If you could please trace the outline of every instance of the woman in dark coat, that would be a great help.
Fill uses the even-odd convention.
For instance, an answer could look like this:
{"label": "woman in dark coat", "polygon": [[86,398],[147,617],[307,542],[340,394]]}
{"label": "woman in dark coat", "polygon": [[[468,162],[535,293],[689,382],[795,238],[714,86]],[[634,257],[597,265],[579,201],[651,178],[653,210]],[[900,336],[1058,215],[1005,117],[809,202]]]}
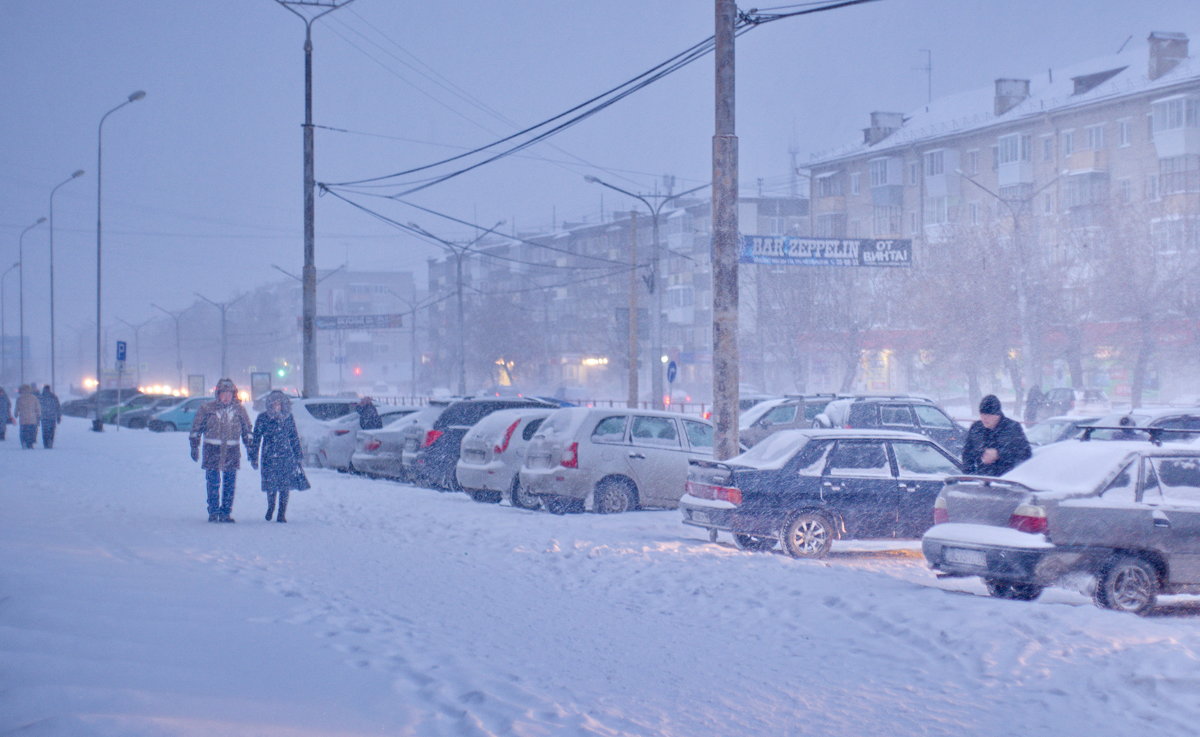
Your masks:
{"label": "woman in dark coat", "polygon": [[290,490],[308,490],[309,485],[301,466],[302,452],[294,419],[291,414],[289,397],[279,391],[272,391],[265,400],[266,410],[256,418],[248,452],[251,465],[257,469],[261,467],[261,488],[267,495],[268,506],[265,518],[269,522],[274,514],[277,494],[279,503],[276,521],[280,523],[286,522],[286,511]]}

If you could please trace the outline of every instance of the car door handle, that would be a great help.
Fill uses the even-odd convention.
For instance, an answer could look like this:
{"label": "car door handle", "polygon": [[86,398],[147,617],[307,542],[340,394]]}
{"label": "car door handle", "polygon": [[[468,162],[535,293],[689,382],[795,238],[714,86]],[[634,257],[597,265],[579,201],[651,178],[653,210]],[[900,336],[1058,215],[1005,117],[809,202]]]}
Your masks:
{"label": "car door handle", "polygon": [[632,459],[645,459],[645,455],[639,452],[633,452],[628,454],[628,457]]}
{"label": "car door handle", "polygon": [[829,482],[826,482],[822,485],[832,491],[838,491],[842,490],[842,486],[833,484]]}
{"label": "car door handle", "polygon": [[1153,521],[1153,525],[1158,528],[1170,528],[1171,526],[1169,519],[1163,518],[1155,518]]}
{"label": "car door handle", "polygon": [[910,485],[904,483],[900,483],[899,488],[904,491],[911,493],[917,491],[919,487],[915,485],[910,486]]}

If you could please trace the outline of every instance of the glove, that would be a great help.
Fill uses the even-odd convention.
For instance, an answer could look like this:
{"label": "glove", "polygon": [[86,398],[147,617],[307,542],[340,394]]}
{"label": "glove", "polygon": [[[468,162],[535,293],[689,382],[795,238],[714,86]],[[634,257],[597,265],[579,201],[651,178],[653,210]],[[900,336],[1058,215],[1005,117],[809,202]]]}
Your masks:
{"label": "glove", "polygon": [[199,451],[198,447],[192,447],[190,453],[192,461],[199,461]]}

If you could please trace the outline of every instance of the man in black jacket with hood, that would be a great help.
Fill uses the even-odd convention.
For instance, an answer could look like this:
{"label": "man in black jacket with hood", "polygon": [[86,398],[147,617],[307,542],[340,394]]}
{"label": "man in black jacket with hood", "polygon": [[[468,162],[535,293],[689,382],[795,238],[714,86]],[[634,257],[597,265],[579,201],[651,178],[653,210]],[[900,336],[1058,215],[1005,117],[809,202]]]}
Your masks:
{"label": "man in black jacket with hood", "polygon": [[973,423],[967,434],[962,457],[964,473],[971,475],[1000,476],[1031,457],[1032,450],[1020,424],[1003,415],[1000,400],[994,395],[988,395],[982,399],[979,409],[980,419]]}

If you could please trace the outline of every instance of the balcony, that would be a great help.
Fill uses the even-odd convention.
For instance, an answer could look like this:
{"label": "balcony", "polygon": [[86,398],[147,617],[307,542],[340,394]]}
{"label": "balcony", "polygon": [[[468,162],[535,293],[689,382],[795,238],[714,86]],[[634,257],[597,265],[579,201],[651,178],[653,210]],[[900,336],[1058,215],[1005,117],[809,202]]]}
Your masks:
{"label": "balcony", "polygon": [[1066,157],[1066,171],[1073,173],[1096,172],[1104,172],[1108,170],[1108,152],[1104,150],[1079,150]]}

